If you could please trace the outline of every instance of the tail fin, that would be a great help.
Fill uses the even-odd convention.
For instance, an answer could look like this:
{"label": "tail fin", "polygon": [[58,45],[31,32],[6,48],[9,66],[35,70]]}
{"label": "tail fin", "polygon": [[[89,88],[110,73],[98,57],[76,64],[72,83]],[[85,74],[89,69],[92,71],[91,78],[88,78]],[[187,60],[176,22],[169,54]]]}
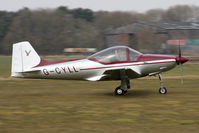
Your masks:
{"label": "tail fin", "polygon": [[29,42],[25,41],[23,42],[21,42],[14,44],[13,43],[12,59],[12,63],[11,76],[14,77],[23,77],[22,74],[22,72],[31,71],[31,68],[39,64],[41,59],[40,58],[39,56],[33,48]]}

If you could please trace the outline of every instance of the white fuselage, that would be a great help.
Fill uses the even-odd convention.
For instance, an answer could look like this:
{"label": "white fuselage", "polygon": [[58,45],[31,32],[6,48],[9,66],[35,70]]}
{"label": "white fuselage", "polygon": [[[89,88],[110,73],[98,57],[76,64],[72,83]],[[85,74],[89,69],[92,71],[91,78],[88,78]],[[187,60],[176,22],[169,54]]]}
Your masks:
{"label": "white fuselage", "polygon": [[[100,78],[104,73],[105,72],[109,70],[118,70],[123,69],[136,71],[136,73],[139,73],[139,77],[141,77],[156,74],[162,72],[167,71],[173,68],[177,65],[175,59],[153,60],[155,61],[144,61],[138,62],[126,63],[110,64],[106,65],[87,59],[81,59],[83,60],[79,60],[49,65],[39,66],[35,67],[29,72],[22,73],[23,77],[32,78],[56,79],[85,80],[92,80],[90,81],[100,80]],[[132,75],[128,75],[130,79],[137,78],[137,76]],[[93,80],[92,77],[98,77],[99,79],[94,78]]]}

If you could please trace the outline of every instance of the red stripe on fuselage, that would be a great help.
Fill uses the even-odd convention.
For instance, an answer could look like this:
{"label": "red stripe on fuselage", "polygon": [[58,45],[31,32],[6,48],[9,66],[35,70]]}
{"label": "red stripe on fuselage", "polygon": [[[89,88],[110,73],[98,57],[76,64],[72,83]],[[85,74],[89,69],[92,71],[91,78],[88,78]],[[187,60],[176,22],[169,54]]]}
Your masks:
{"label": "red stripe on fuselage", "polygon": [[136,61],[136,62],[149,61],[161,60],[172,59],[176,59],[176,56],[170,55],[160,55],[154,54],[156,55],[150,54],[144,54],[140,56],[139,56],[137,60]]}
{"label": "red stripe on fuselage", "polygon": [[57,64],[61,63],[70,62],[80,60],[82,59],[67,60],[55,61],[49,61],[43,60],[41,59],[40,63],[32,68],[44,66]]}

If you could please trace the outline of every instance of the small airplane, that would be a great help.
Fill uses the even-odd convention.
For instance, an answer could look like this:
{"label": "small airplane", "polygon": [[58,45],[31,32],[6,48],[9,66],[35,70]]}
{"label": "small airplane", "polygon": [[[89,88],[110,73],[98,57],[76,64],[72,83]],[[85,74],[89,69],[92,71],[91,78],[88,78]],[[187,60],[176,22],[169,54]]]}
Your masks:
{"label": "small airplane", "polygon": [[161,73],[169,70],[173,68],[179,64],[182,71],[182,64],[188,61],[188,59],[181,56],[181,51],[179,46],[179,56],[166,55],[144,54],[137,51],[126,46],[116,46],[105,49],[94,54],[84,59],[69,60],[53,61],[48,61],[41,59],[28,41],[18,42],[20,43],[13,44],[12,59],[12,63],[11,76],[19,78],[32,78],[55,79],[78,80],[98,81],[103,80],[121,80],[121,85],[115,89],[115,95],[124,95],[130,88],[130,79],[138,78],[148,76],[159,75],[160,84],[159,93],[162,94],[166,94],[168,90],[164,87],[162,78]]}

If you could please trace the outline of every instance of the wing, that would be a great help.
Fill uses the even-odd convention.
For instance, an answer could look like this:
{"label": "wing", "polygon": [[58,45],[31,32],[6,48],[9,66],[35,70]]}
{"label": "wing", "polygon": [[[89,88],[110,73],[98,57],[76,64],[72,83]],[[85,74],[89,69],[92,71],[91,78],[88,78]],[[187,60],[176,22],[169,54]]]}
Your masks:
{"label": "wing", "polygon": [[86,79],[86,80],[93,81],[98,81],[113,80],[121,80],[120,76],[120,72],[121,70],[125,70],[128,77],[128,78],[133,79],[133,78],[137,78],[141,77],[141,75],[139,71],[135,69],[129,68],[124,68],[126,69],[122,68],[124,69],[115,69],[105,70],[105,72],[101,75],[94,76]]}

